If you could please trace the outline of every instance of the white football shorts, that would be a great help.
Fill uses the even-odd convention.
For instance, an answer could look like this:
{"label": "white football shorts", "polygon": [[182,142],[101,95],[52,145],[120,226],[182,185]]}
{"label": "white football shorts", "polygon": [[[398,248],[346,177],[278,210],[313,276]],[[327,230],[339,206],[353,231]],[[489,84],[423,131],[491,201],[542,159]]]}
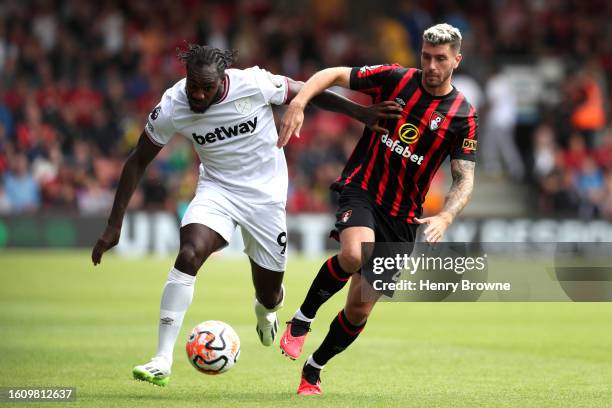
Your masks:
{"label": "white football shorts", "polygon": [[241,226],[241,231],[245,247],[244,252],[258,265],[269,270],[281,272],[285,271],[287,254],[286,214],[284,203],[264,204],[252,204],[209,181],[200,180],[194,197],[190,203],[182,219],[181,227],[194,223],[203,224],[218,233],[228,244],[237,225]]}

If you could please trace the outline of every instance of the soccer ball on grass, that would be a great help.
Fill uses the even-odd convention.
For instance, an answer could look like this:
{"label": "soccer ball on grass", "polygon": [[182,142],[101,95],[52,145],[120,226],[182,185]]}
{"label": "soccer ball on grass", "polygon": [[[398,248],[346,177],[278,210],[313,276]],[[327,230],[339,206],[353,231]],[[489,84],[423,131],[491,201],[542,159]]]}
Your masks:
{"label": "soccer ball on grass", "polygon": [[237,334],[232,327],[221,321],[210,320],[198,324],[192,331],[186,345],[186,350],[188,358],[192,365],[199,371],[205,374],[214,375],[222,373],[227,371],[234,366],[238,359],[240,354],[240,340]]}

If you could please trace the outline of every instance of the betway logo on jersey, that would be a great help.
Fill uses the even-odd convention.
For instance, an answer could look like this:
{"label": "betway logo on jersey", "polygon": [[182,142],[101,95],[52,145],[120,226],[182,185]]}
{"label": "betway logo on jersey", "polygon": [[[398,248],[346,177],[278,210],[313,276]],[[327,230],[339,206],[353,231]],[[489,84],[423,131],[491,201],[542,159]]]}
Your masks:
{"label": "betway logo on jersey", "polygon": [[381,137],[381,141],[386,147],[390,149],[395,153],[400,155],[421,166],[422,161],[424,160],[424,156],[420,156],[411,152],[409,145],[402,145],[402,141],[398,139],[394,140],[387,134],[383,134]]}
{"label": "betway logo on jersey", "polygon": [[257,124],[257,117],[252,118],[254,119],[228,127],[223,126],[215,128],[214,131],[206,133],[205,135],[200,135],[192,132],[192,137],[196,143],[201,145],[210,144],[220,140],[229,139],[233,137],[245,134],[251,134],[256,130]]}

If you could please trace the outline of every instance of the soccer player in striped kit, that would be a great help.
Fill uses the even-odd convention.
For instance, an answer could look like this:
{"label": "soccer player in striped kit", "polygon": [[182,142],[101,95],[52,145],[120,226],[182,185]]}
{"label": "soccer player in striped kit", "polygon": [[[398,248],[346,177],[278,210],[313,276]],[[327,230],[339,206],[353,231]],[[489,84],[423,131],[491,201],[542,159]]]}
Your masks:
{"label": "soccer player in striped kit", "polygon": [[[401,119],[386,120],[383,124],[388,133],[380,134],[366,128],[339,178],[331,187],[341,193],[334,232],[341,245],[340,253],[325,262],[315,278],[303,303],[287,326],[280,343],[283,353],[294,359],[299,357],[312,321],[319,307],[351,279],[346,305],[333,320],[328,333],[320,346],[306,361],[297,393],[305,395],[320,394],[320,371],[330,359],[348,347],[361,332],[380,294],[375,292],[374,301],[366,301],[361,297],[362,289],[368,290],[369,285],[360,274],[361,262],[361,243],[366,242],[414,242],[418,225],[424,225],[425,239],[431,243],[440,241],[448,227],[468,202],[473,189],[478,115],[463,95],[451,83],[452,74],[461,61],[461,35],[458,29],[447,24],[438,24],[424,31],[421,55],[421,69],[405,68],[396,64],[352,68],[336,67],[323,70],[312,76],[291,103],[282,121],[279,144],[284,145],[292,135],[299,133],[303,120],[303,110],[310,99],[330,86],[340,86],[368,94],[376,101],[396,101],[404,108]],[[450,155],[453,182],[440,214],[421,219],[422,205],[431,182],[440,165]]]}

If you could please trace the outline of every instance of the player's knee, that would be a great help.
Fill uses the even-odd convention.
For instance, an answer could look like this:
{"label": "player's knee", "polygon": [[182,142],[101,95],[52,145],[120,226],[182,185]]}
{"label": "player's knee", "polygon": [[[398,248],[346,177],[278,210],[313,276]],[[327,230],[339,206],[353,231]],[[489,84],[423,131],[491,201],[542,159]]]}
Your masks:
{"label": "player's knee", "polygon": [[353,304],[349,303],[344,310],[347,318],[351,324],[357,326],[361,325],[366,322],[372,309],[369,304]]}
{"label": "player's knee", "polygon": [[189,244],[184,244],[186,245],[182,245],[179,251],[175,265],[181,271],[187,274],[195,276],[196,275],[204,260],[204,256],[194,246]]}
{"label": "player's knee", "polygon": [[339,258],[340,265],[345,272],[349,273],[353,273],[357,271],[361,268],[361,250],[360,246],[350,246],[342,248],[340,253],[338,258]]}
{"label": "player's knee", "polygon": [[278,304],[278,298],[277,298],[270,296],[257,296],[257,298],[264,308],[269,309],[274,309]]}

